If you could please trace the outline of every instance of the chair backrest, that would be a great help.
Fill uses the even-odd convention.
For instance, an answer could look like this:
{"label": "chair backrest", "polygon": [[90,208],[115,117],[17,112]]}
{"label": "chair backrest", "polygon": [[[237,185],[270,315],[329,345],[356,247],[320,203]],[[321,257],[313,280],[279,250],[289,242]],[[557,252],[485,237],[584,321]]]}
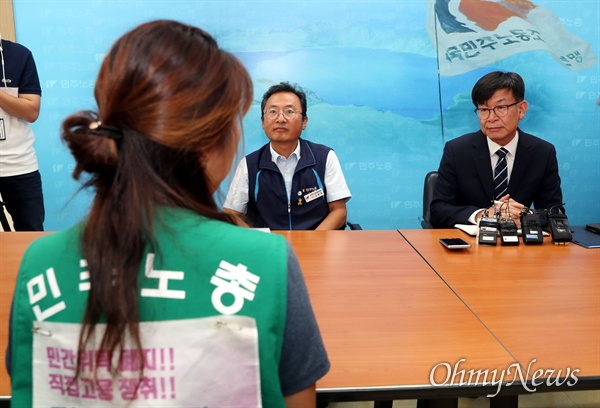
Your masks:
{"label": "chair backrest", "polygon": [[424,183],[423,196],[423,213],[421,221],[421,225],[423,229],[432,229],[430,218],[430,207],[433,196],[434,191],[438,176],[438,171],[430,171],[425,177]]}
{"label": "chair backrest", "polygon": [[346,224],[350,229],[351,230],[361,230],[363,229],[360,224],[356,223],[347,222],[347,224]]}

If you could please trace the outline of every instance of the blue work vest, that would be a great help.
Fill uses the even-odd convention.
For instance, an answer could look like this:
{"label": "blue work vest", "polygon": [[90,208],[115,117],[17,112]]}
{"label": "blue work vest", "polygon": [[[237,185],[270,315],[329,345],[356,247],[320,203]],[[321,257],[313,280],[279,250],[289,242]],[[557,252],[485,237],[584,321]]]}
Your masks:
{"label": "blue work vest", "polygon": [[250,154],[246,158],[248,168],[249,188],[249,198],[247,215],[253,227],[267,227],[273,230],[313,230],[329,215],[329,206],[327,200],[327,192],[324,182],[326,165],[328,153],[332,149],[326,146],[299,139],[301,156],[296,167],[292,180],[291,196],[288,197],[283,176],[274,162],[272,161],[269,144]]}

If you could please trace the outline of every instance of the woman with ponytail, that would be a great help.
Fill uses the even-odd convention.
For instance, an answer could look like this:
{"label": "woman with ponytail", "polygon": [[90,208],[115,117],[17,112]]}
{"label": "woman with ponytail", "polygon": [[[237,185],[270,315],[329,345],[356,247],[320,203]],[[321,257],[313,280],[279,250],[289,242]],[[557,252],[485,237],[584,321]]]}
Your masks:
{"label": "woman with ponytail", "polygon": [[67,118],[62,125],[62,138],[76,159],[73,177],[95,193],[89,213],[79,225],[34,241],[23,257],[13,301],[9,350],[13,406],[205,406],[244,407],[315,406],[315,382],[329,370],[329,364],[295,254],[281,236],[243,228],[238,220],[220,210],[212,197],[230,170],[242,133],[242,120],[252,102],[252,82],[245,68],[233,55],[219,48],[215,40],[202,29],[173,21],[160,20],[142,24],[117,40],[103,61],[95,86],[96,111],[82,111]]}

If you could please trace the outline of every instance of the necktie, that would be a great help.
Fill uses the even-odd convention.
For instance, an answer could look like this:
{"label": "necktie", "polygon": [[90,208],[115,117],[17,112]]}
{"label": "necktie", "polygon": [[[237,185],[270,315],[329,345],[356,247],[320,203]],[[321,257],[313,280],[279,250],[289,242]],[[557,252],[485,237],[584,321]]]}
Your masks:
{"label": "necktie", "polygon": [[506,154],[509,152],[503,147],[496,151],[496,154],[500,157],[494,169],[494,177],[495,199],[499,199],[506,194],[508,185],[508,172],[506,158]]}

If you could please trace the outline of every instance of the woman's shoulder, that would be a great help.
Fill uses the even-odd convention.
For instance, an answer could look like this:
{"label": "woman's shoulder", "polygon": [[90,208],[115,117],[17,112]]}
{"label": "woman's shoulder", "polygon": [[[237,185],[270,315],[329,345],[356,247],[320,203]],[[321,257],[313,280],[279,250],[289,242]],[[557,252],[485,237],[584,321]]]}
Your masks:
{"label": "woman's shoulder", "polygon": [[19,270],[19,276],[23,279],[27,279],[28,276],[36,275],[49,269],[62,270],[64,265],[79,265],[81,257],[80,230],[80,226],[75,226],[68,229],[55,232],[50,232],[38,238],[29,244],[21,259]]}
{"label": "woman's shoulder", "polygon": [[27,249],[26,253],[36,252],[43,252],[48,255],[55,254],[60,255],[65,248],[73,249],[78,248],[78,244],[82,228],[80,224],[78,224],[67,229],[53,232],[48,232],[31,242]]}
{"label": "woman's shoulder", "polygon": [[160,234],[166,234],[167,239],[181,240],[187,242],[197,241],[196,242],[205,240],[213,243],[224,242],[236,247],[248,246],[277,245],[285,245],[285,239],[282,235],[271,233],[267,231],[238,226],[226,222],[205,217],[187,210],[179,210],[169,209],[162,218],[156,231]]}
{"label": "woman's shoulder", "polygon": [[235,239],[239,244],[256,245],[261,244],[271,245],[276,244],[281,245],[285,245],[286,241],[282,235],[263,229],[256,229],[234,225],[218,221],[213,221],[217,224],[215,227],[222,230],[222,234],[218,234],[224,239],[231,240]]}

